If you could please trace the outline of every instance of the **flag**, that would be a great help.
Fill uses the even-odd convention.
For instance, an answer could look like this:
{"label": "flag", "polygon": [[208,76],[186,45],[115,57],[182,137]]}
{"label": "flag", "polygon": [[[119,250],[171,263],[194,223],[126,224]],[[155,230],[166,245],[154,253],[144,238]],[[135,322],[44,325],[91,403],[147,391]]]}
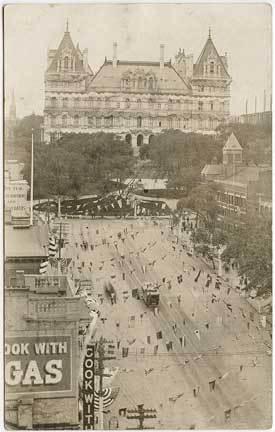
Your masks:
{"label": "flag", "polygon": [[55,257],[58,247],[56,241],[55,237],[53,236],[52,235],[49,239],[49,248],[48,246],[49,252],[49,257]]}
{"label": "flag", "polygon": [[199,330],[195,330],[194,332],[198,339],[200,340],[200,334]]}
{"label": "flag", "polygon": [[[104,389],[103,390],[103,396],[102,394],[103,402],[103,408],[106,408],[112,404],[114,400],[114,398],[112,394],[112,389],[110,388],[106,388]],[[99,400],[100,398],[99,393],[100,392],[96,391],[94,393],[94,408],[97,413],[99,410]]]}
{"label": "flag", "polygon": [[48,268],[49,261],[47,260],[48,261],[41,262],[40,265],[39,273],[41,274],[45,274],[47,272]]}

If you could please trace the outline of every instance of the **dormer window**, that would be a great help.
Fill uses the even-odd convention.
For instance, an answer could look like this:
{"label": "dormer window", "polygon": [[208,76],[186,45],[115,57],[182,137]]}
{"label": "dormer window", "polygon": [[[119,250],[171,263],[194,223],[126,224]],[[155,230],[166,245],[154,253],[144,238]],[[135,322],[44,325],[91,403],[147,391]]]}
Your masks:
{"label": "dormer window", "polygon": [[64,69],[68,69],[69,67],[69,59],[67,55],[64,59]]}
{"label": "dormer window", "polygon": [[210,73],[214,73],[214,61],[211,61],[210,64]]}

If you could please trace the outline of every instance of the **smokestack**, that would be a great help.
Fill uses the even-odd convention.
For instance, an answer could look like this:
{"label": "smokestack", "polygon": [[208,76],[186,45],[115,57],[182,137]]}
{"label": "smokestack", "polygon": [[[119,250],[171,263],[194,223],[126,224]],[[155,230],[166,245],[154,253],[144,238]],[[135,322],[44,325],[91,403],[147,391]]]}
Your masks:
{"label": "smokestack", "polygon": [[113,44],[113,67],[116,68],[117,66],[117,44],[115,41]]}
{"label": "smokestack", "polygon": [[161,44],[160,47],[160,68],[162,69],[164,66],[164,44]]}

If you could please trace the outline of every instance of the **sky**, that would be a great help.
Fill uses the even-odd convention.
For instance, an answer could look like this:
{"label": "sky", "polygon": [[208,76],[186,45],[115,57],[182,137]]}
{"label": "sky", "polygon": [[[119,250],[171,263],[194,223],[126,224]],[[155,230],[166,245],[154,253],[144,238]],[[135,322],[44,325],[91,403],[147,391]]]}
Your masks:
{"label": "sky", "polygon": [[88,48],[89,63],[94,73],[98,70],[105,58],[111,59],[114,40],[118,45],[118,60],[136,60],[159,61],[159,44],[165,44],[165,60],[173,59],[179,48],[184,48],[187,54],[193,54],[196,61],[207,39],[210,26],[213,41],[220,55],[228,52],[229,64],[229,72],[232,78],[231,91],[231,115],[245,113],[245,102],[248,98],[248,112],[255,112],[255,97],[257,97],[257,111],[263,111],[264,89],[268,108],[270,103],[272,71],[272,55],[271,6],[266,3],[242,3],[138,4],[18,4],[6,6],[4,10],[4,70],[6,106],[10,103],[12,88],[15,93],[18,118],[32,113],[43,114],[44,94],[44,77],[47,61],[47,50],[57,48],[63,36],[68,18],[70,32],[74,43],[79,43],[81,49]]}

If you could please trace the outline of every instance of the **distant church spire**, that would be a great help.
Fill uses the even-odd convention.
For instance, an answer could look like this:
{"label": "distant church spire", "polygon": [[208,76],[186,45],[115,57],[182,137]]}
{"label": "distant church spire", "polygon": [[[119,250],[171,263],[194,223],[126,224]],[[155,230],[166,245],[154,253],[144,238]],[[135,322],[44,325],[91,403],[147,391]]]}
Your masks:
{"label": "distant church spire", "polygon": [[208,38],[211,39],[211,27],[209,27],[209,33]]}
{"label": "distant church spire", "polygon": [[69,22],[67,18],[66,25],[66,33],[70,32],[69,31]]}

